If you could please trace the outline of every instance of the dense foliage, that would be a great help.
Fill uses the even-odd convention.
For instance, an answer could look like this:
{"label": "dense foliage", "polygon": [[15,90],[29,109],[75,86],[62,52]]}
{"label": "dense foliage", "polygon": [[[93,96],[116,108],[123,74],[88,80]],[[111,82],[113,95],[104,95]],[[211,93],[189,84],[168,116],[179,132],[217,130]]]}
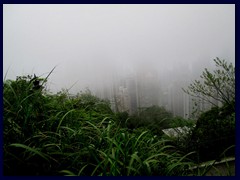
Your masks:
{"label": "dense foliage", "polygon": [[188,143],[188,147],[190,151],[196,151],[198,156],[194,156],[196,161],[204,161],[212,159],[216,159],[219,160],[224,157],[222,153],[227,149],[230,148],[224,155],[227,156],[234,156],[235,154],[234,148],[235,142],[235,112],[232,106],[226,105],[220,108],[218,107],[214,107],[210,110],[202,114],[201,115],[196,124],[196,127],[193,129],[190,142]]}
{"label": "dense foliage", "polygon": [[[200,171],[193,171],[189,168],[203,161],[222,158],[224,156],[234,156],[235,134],[235,92],[231,89],[235,84],[233,74],[235,68],[223,61],[216,59],[217,66],[221,66],[224,70],[216,70],[214,75],[206,70],[202,77],[205,78],[204,85],[197,81],[190,87],[190,91],[199,94],[206,90],[205,96],[212,95],[210,91],[221,93],[222,107],[215,106],[210,110],[201,114],[197,121],[187,120],[180,117],[175,117],[162,107],[154,106],[142,109],[135,114],[130,116],[125,112],[114,113],[111,109],[108,101],[102,100],[92,95],[90,91],[80,93],[75,96],[70,96],[67,90],[52,94],[46,91],[44,87],[47,78],[43,79],[35,76],[21,76],[13,80],[6,80],[3,84],[3,102],[4,106],[3,117],[4,130],[3,135],[4,140],[3,147],[4,175],[72,175],[89,176],[156,175],[201,175]],[[162,133],[164,128],[188,127],[190,129],[176,137],[168,137]],[[216,85],[217,89],[213,90]]]}
{"label": "dense foliage", "polygon": [[170,124],[173,118],[173,117],[172,113],[168,112],[165,108],[157,106],[150,106],[152,107],[143,108],[137,113],[133,115],[130,116],[126,124],[127,127],[131,129],[139,127],[144,127],[148,128],[152,132],[156,134],[161,135],[162,133],[162,129],[165,129],[170,127]]}
{"label": "dense foliage", "polygon": [[144,126],[130,130],[126,127],[122,127],[121,121],[129,117],[125,114],[116,114],[111,111],[109,103],[94,96],[89,92],[81,93],[74,97],[69,96],[66,90],[53,95],[44,91],[43,82],[37,89],[35,85],[40,85],[41,79],[34,78],[31,76],[18,77],[15,81],[5,81],[3,86],[4,104],[4,175],[183,175],[189,172],[187,170],[193,163],[187,159],[188,155],[184,155],[173,146],[167,145],[167,141],[156,135]]}
{"label": "dense foliage", "polygon": [[[194,151],[198,154],[193,159],[198,162],[205,161],[211,159],[219,159],[223,158],[223,151],[225,156],[234,156],[235,136],[235,68],[232,63],[228,64],[225,60],[221,60],[217,57],[214,61],[217,69],[211,72],[206,68],[201,77],[202,81],[196,80],[188,88],[188,90],[183,90],[187,93],[195,97],[197,97],[212,104],[212,108],[209,110],[200,114],[199,118],[197,120],[196,127],[192,129],[191,135],[187,137],[186,148],[190,151]],[[225,150],[229,150],[226,153]]]}

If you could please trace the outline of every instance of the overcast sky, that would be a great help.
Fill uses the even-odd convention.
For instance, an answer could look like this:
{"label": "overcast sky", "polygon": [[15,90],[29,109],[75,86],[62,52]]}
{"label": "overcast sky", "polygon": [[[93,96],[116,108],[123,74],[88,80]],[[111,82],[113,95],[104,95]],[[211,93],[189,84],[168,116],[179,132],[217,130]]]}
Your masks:
{"label": "overcast sky", "polygon": [[142,68],[147,68],[154,69],[165,74],[166,78],[175,78],[175,73],[186,72],[190,69],[194,72],[202,71],[202,68],[208,66],[212,63],[212,59],[216,57],[222,58],[235,64],[235,5],[228,4],[220,5],[171,5],[173,4],[165,5],[160,4],[150,5],[143,4],[141,5],[74,5],[27,5],[23,4],[17,5],[13,5],[3,4],[3,77],[7,72],[7,79],[14,79],[20,75],[34,74],[46,76],[54,66],[57,66],[53,73],[49,79],[49,86],[52,91],[57,91],[63,88],[69,88],[76,82],[77,82],[73,89],[78,90],[95,85],[112,78],[116,74],[131,74]]}

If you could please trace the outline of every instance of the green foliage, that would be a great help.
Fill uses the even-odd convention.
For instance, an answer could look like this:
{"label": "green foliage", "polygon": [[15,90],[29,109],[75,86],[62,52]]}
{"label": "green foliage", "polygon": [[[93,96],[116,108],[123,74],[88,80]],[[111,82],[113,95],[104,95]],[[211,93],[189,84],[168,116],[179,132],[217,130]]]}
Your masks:
{"label": "green foliage", "polygon": [[90,90],[88,90],[83,93],[79,94],[78,93],[76,97],[74,97],[75,103],[76,104],[74,104],[76,108],[83,108],[87,110],[89,110],[93,109],[94,111],[109,114],[109,113],[111,114],[113,113],[110,107],[110,102],[106,100],[102,100],[99,98],[93,95],[92,95]]}
{"label": "green foliage", "polygon": [[[39,123],[43,118],[45,116],[44,111],[45,109],[43,105],[46,101],[44,96],[42,92],[42,88],[34,89],[34,82],[32,76],[24,76],[22,77],[17,77],[16,81],[12,81],[8,80],[9,81],[4,82],[3,86],[4,120],[4,126],[5,132],[12,135],[8,137],[7,143],[11,143],[13,137],[18,139],[17,142],[21,142],[25,138],[29,136],[33,135],[36,130],[36,123]],[[37,126],[42,127],[42,124]],[[40,81],[41,79],[37,80]]]}
{"label": "green foliage", "polygon": [[[129,118],[127,113],[121,113],[115,114],[111,111],[109,102],[100,99],[94,96],[88,91],[73,97],[69,95],[67,90],[51,95],[41,89],[34,90],[31,76],[20,77],[15,81],[4,81],[4,175],[98,175],[102,176],[129,175],[183,175],[186,173],[185,168],[190,166],[192,163],[172,146],[166,145],[166,141],[155,135],[147,127],[136,128],[131,131],[123,126],[128,122]],[[150,122],[153,117],[155,122],[171,116],[171,114],[167,112],[162,108],[156,107],[152,107],[141,113]],[[173,166],[171,162],[176,162],[176,166]],[[154,115],[149,117],[152,112]]]}
{"label": "green foliage", "polygon": [[[152,175],[187,175],[189,167],[193,166],[194,162],[189,159],[192,153],[184,153],[175,147],[171,140],[167,140],[160,136],[162,129],[173,126],[182,125],[187,125],[186,120],[179,118],[173,118],[171,113],[167,112],[164,108],[155,106],[147,108],[140,112],[135,116],[130,116],[125,112],[116,114],[112,112],[109,102],[100,99],[92,95],[90,91],[80,93],[75,96],[70,96],[67,89],[52,95],[44,91],[43,83],[46,83],[46,79],[36,79],[41,82],[42,88],[35,88],[32,76],[23,77],[19,77],[14,81],[5,80],[3,86],[4,110],[3,114],[4,118],[4,143],[3,147],[4,151],[4,175],[66,175],[93,176]],[[222,114],[228,114],[228,106],[222,112]],[[135,126],[131,131],[129,128],[130,124]]]}
{"label": "green foliage", "polygon": [[121,127],[129,127],[127,126],[129,118],[129,114],[126,112],[117,112],[116,114],[115,112],[116,118],[118,122]]}
{"label": "green foliage", "polygon": [[170,122],[172,118],[173,117],[171,113],[167,111],[162,107],[156,106],[152,106],[143,109],[137,114],[130,116],[127,122],[127,127],[131,129],[137,128],[140,127],[146,127],[156,134],[162,134],[162,132],[161,130],[169,127]]}
{"label": "green foliage", "polygon": [[217,106],[217,102],[221,102],[222,104],[226,104],[231,105],[234,109],[235,99],[235,67],[231,64],[233,63],[228,64],[225,60],[221,60],[217,57],[214,61],[216,65],[217,69],[212,72],[210,72],[206,67],[205,69],[201,76],[200,76],[202,80],[196,80],[191,84],[190,85],[187,90],[183,89],[186,93],[194,97],[200,98],[201,99],[212,104],[212,105]]}
{"label": "green foliage", "polygon": [[[194,159],[200,162],[213,159],[217,159],[222,158],[221,155],[224,150],[233,145],[235,145],[235,68],[232,63],[228,64],[225,60],[221,60],[217,57],[214,61],[217,68],[212,72],[205,68],[205,70],[201,76],[202,81],[196,80],[188,87],[188,90],[183,90],[187,93],[192,96],[200,99],[213,105],[209,111],[201,113],[197,121],[196,126],[192,131],[190,138],[185,149],[189,149],[189,151],[196,151],[197,155]],[[231,150],[227,152],[230,155],[234,156],[234,147]],[[219,102],[221,103],[221,107],[219,107]]]}
{"label": "green foliage", "polygon": [[[197,161],[203,161],[222,158],[221,155],[224,150],[233,145],[235,145],[235,112],[231,105],[226,105],[220,108],[218,107],[214,107],[210,110],[202,114],[198,120],[195,127],[192,132],[191,141],[189,144],[189,151],[196,151],[198,155],[198,159],[194,159]],[[226,155],[234,156],[234,149],[231,149]]]}
{"label": "green foliage", "polygon": [[[188,144],[190,143],[191,139],[192,130],[193,130],[196,124],[196,122],[195,120],[185,119],[181,117],[173,117],[170,122],[170,128],[174,128],[175,131],[179,133],[178,134],[177,136],[172,136],[170,137],[166,135],[163,136],[164,138],[169,140],[169,144],[170,144],[174,146],[180,151],[186,154],[188,153],[192,153],[189,150]],[[183,129],[180,130],[178,129],[179,127]],[[191,155],[194,156],[194,155],[195,154]]]}
{"label": "green foliage", "polygon": [[185,119],[181,117],[177,116],[175,117],[173,117],[170,122],[169,127],[170,125],[170,128],[181,127],[188,126],[186,127],[191,127],[195,125],[195,121],[190,119]]}

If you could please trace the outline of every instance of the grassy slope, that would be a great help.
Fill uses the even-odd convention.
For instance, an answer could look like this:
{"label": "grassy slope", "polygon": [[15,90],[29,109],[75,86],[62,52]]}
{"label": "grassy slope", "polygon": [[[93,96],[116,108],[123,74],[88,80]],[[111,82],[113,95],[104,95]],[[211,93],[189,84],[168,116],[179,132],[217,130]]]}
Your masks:
{"label": "grassy slope", "polygon": [[67,92],[63,91],[53,95],[43,91],[42,89],[34,90],[33,85],[28,77],[24,77],[14,81],[4,81],[4,175],[105,175],[117,176],[122,175],[186,175],[191,174],[187,169],[194,164],[188,157],[173,146],[169,144],[168,140],[154,134],[147,127],[140,127],[133,130],[123,127],[118,115],[111,111],[109,103],[91,95],[90,93],[84,93],[72,98],[69,97]]}

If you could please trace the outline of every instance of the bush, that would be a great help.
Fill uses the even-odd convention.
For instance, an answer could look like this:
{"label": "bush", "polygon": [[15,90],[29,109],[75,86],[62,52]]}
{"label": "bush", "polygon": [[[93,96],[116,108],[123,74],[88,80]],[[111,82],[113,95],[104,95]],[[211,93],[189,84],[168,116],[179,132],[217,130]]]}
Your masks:
{"label": "bush", "polygon": [[[221,154],[228,148],[233,145],[235,145],[235,113],[233,107],[228,105],[226,105],[220,108],[218,107],[214,107],[210,110],[204,113],[202,113],[197,122],[195,127],[192,132],[191,139],[189,146],[189,151],[197,151],[198,157],[194,159],[201,162],[214,159],[218,159],[222,158]],[[230,155],[234,156],[234,149],[230,149],[232,150],[228,152],[224,155],[228,156]]]}
{"label": "bush", "polygon": [[170,122],[169,127],[170,125],[170,128],[180,127],[184,127],[185,126],[190,127],[194,126],[196,122],[193,120],[189,119],[185,119],[181,117],[177,116],[175,117],[173,117]]}
{"label": "bush", "polygon": [[[10,143],[13,141],[22,141],[27,137],[31,136],[35,133],[37,129],[36,127],[42,128],[44,125],[40,123],[44,118],[46,116],[44,104],[46,103],[46,99],[43,93],[42,88],[35,88],[39,87],[39,83],[40,79],[39,80],[35,77],[29,76],[20,76],[22,77],[17,77],[16,81],[9,80],[4,82],[3,86],[4,112],[4,132],[8,134],[6,142]],[[35,85],[38,81],[37,86]]]}
{"label": "bush", "polygon": [[162,129],[165,129],[170,127],[170,123],[173,117],[174,116],[163,107],[156,106],[152,106],[143,109],[137,114],[130,116],[127,122],[127,127],[131,129],[137,128],[140,127],[146,127],[156,134],[162,134]]}

